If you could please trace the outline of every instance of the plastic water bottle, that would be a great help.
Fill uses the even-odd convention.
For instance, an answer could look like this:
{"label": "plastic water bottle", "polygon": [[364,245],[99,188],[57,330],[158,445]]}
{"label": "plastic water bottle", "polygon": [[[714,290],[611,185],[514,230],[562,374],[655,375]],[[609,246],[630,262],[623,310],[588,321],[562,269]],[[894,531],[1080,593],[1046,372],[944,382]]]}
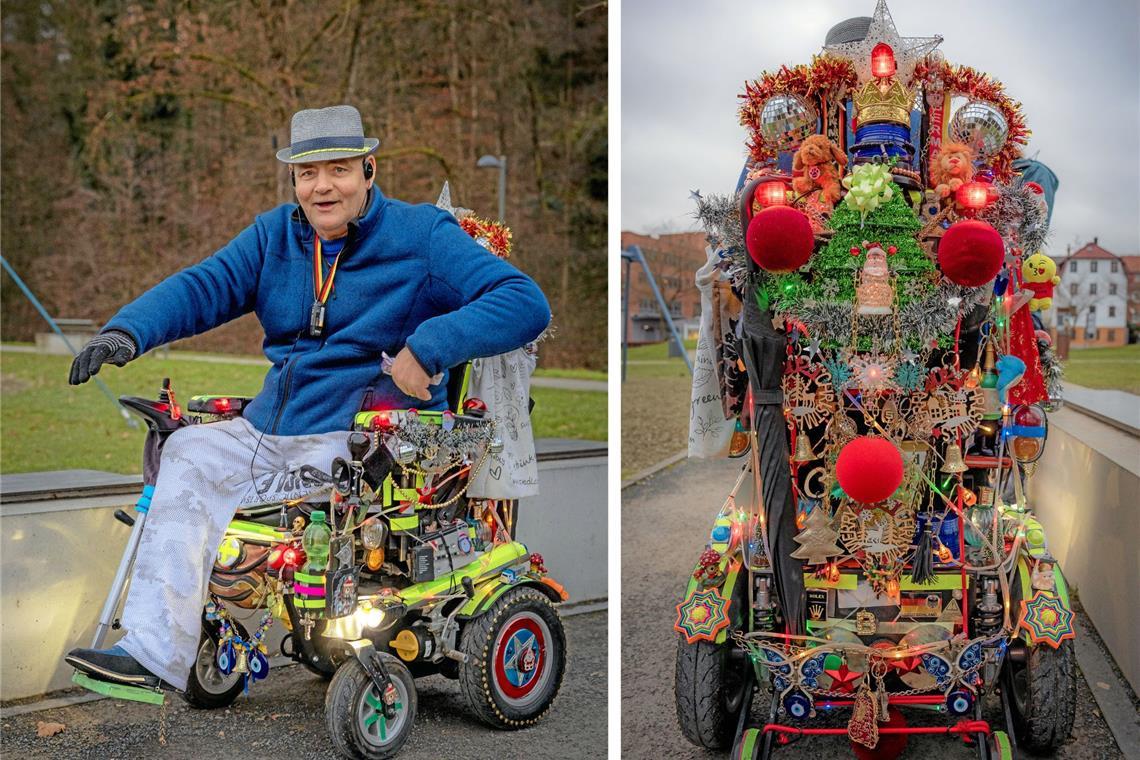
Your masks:
{"label": "plastic water bottle", "polygon": [[320,574],[326,571],[329,555],[331,532],[329,527],[325,520],[325,512],[317,510],[311,513],[311,521],[304,531],[302,538],[302,544],[307,557],[306,572],[312,574]]}

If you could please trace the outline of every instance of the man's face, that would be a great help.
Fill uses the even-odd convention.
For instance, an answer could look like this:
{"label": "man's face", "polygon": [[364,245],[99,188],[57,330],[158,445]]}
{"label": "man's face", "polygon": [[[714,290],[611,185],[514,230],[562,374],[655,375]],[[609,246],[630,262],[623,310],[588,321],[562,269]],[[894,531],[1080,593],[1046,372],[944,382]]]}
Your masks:
{"label": "man's face", "polygon": [[327,240],[340,237],[347,233],[347,223],[358,215],[364,204],[371,181],[364,178],[362,159],[348,158],[294,165],[295,191],[299,202],[307,218],[321,237]]}

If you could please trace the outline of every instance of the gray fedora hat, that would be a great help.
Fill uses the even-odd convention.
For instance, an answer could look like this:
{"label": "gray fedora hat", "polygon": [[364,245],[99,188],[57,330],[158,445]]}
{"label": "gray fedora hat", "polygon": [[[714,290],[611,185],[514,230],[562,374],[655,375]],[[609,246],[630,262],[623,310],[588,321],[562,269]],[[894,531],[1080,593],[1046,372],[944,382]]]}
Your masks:
{"label": "gray fedora hat", "polygon": [[300,110],[292,117],[290,133],[291,145],[276,152],[277,159],[285,163],[305,163],[366,156],[378,147],[380,141],[375,138],[365,138],[360,113],[355,107],[348,105],[339,105],[325,108]]}

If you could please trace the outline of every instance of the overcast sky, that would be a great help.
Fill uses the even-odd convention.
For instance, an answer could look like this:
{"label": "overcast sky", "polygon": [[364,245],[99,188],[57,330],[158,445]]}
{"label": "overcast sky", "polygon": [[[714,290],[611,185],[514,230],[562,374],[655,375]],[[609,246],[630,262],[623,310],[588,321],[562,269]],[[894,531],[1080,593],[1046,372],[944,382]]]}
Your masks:
{"label": "overcast sky", "polygon": [[[1140,254],[1140,5],[1134,0],[961,0],[949,5],[920,0],[894,0],[888,4],[901,37],[944,36],[940,49],[951,63],[969,65],[1001,81],[1012,99],[1021,101],[1032,136],[1025,154],[1047,164],[1060,178],[1048,250],[1054,256],[1063,255],[1067,244],[1099,237],[1100,245],[1117,254]],[[785,64],[809,63],[832,25],[850,16],[872,16],[876,0],[710,0],[622,0],[621,96],[622,162],[622,229],[649,234],[696,229],[689,192],[731,193],[746,155],[746,132],[737,122],[737,97],[746,81]]]}

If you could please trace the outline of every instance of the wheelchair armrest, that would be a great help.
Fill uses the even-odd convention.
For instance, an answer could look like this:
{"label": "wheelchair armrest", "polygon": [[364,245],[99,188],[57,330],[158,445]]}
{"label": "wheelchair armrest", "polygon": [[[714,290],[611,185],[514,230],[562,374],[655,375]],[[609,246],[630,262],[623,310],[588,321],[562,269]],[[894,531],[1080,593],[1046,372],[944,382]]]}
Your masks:
{"label": "wheelchair armrest", "polygon": [[466,400],[471,366],[471,362],[464,362],[449,369],[447,384],[447,408],[458,414],[463,413],[462,403]]}

